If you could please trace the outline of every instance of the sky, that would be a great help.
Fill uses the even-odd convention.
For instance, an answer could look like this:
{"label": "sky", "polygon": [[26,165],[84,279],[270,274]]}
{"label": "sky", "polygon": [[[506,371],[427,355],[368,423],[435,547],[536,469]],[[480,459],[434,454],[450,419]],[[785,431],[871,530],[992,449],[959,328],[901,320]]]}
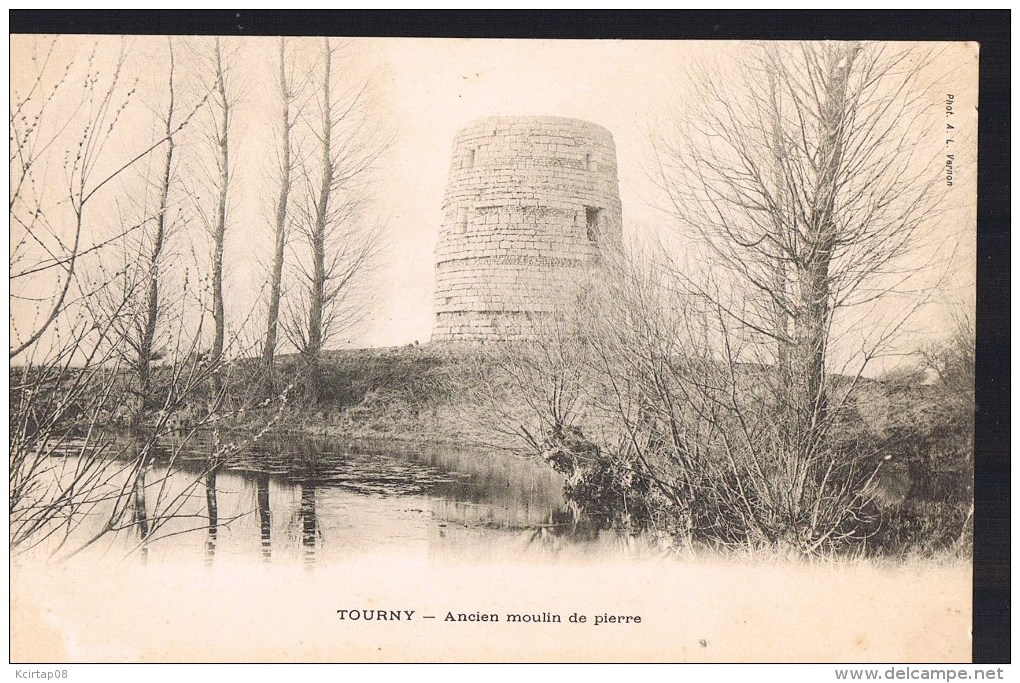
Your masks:
{"label": "sky", "polygon": [[[384,346],[428,341],[432,322],[433,255],[441,220],[441,207],[453,138],[458,129],[476,118],[498,115],[551,115],[581,118],[603,125],[613,133],[616,143],[625,235],[646,234],[684,249],[684,239],[659,208],[664,204],[650,173],[650,135],[672,116],[683,117],[698,106],[690,100],[691,68],[728,63],[743,47],[736,42],[426,39],[353,39],[345,46],[344,78],[368,84],[369,118],[392,141],[378,162],[367,220],[383,226],[387,245],[372,283],[372,303],[362,324],[334,341],[333,346]],[[257,319],[271,240],[272,183],[267,182],[276,156],[271,122],[277,109],[273,82],[277,44],[274,38],[233,39],[229,42],[239,92],[235,122],[239,143],[231,189],[231,215],[226,250],[228,303],[232,321]],[[949,44],[931,72],[935,92],[955,92],[956,122],[966,122],[953,189],[945,194],[945,211],[933,234],[960,245],[954,254],[952,298],[972,299],[976,178],[973,147],[976,136],[976,47]],[[122,43],[126,47],[126,77],[139,79],[139,95],[131,103],[111,148],[113,157],[138,147],[151,133],[151,107],[160,98],[161,66],[166,64],[166,38],[64,36],[54,60],[82,60],[97,40],[101,58],[110,59]],[[12,94],[24,88],[32,66],[27,59],[34,37],[12,36]],[[197,71],[204,44],[195,39],[179,38],[183,80]],[[938,306],[924,313],[916,327],[918,334],[936,334],[946,321]],[[292,39],[293,48],[312,51],[313,39]],[[203,251],[200,237],[179,254]],[[932,97],[931,108],[940,113],[941,95]],[[200,148],[196,134],[191,145],[195,154]],[[11,315],[29,315],[15,307]],[[98,213],[110,215],[109,205]]]}
{"label": "sky", "polygon": [[499,115],[549,115],[573,117],[599,123],[613,132],[617,149],[620,189],[625,219],[632,226],[658,215],[647,203],[652,189],[641,161],[647,144],[644,131],[651,125],[651,116],[683,66],[675,47],[664,43],[558,41],[462,40],[392,41],[383,41],[380,51],[391,68],[390,91],[393,97],[393,120],[399,132],[393,151],[393,163],[387,196],[404,196],[400,212],[393,213],[392,232],[406,247],[395,252],[395,302],[414,302],[410,305],[390,306],[391,315],[375,331],[372,338],[382,343],[425,338],[431,325],[432,250],[436,242],[453,137],[458,129],[475,119]]}

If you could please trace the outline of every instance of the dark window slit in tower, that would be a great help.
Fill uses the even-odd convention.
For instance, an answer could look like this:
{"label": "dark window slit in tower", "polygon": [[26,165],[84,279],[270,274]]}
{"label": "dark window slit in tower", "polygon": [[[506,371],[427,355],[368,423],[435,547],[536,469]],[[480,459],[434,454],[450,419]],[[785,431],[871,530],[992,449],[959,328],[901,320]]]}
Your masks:
{"label": "dark window slit in tower", "polygon": [[594,243],[598,241],[599,224],[601,211],[599,208],[585,206],[586,228],[586,232],[587,238],[590,242]]}

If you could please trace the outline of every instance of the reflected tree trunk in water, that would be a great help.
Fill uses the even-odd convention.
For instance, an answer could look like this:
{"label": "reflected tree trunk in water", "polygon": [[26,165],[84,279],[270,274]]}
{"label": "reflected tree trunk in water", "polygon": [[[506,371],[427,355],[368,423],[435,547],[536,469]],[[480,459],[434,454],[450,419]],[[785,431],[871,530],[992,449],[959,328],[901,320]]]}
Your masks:
{"label": "reflected tree trunk in water", "polygon": [[206,565],[211,565],[215,555],[217,539],[218,519],[216,488],[216,483],[217,475],[215,470],[208,472],[206,479],[206,495],[208,522],[208,534],[205,546],[205,561]]}
{"label": "reflected tree trunk in water", "polygon": [[299,509],[299,517],[301,522],[303,554],[306,567],[314,565],[318,526],[315,504],[316,488],[314,484],[302,484],[301,503]]}
{"label": "reflected tree trunk in water", "polygon": [[260,526],[261,547],[262,557],[264,561],[270,561],[272,553],[271,542],[271,519],[269,485],[269,475],[264,473],[259,473],[256,478],[256,485],[257,507]]}
{"label": "reflected tree trunk in water", "polygon": [[134,521],[139,533],[141,559],[144,563],[147,559],[148,543],[148,537],[150,533],[150,527],[147,515],[145,493],[145,471],[143,467],[139,472],[135,481],[134,490]]}

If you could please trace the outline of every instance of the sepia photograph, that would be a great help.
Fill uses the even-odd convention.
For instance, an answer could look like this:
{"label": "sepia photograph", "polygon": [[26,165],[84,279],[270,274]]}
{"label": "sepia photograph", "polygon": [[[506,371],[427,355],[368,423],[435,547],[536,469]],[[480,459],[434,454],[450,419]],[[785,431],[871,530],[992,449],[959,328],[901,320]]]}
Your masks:
{"label": "sepia photograph", "polygon": [[978,46],[977,42],[604,40],[287,36],[12,34],[10,38],[10,662],[734,662],[965,663],[972,662],[977,251]]}

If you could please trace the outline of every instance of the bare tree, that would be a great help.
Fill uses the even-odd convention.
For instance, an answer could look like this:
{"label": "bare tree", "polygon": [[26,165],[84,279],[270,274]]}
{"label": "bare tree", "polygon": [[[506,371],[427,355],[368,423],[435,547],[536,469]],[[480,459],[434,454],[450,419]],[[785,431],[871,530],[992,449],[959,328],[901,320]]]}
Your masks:
{"label": "bare tree", "polygon": [[[877,467],[854,402],[864,369],[911,309],[903,305],[885,326],[874,308],[908,287],[918,270],[922,228],[936,215],[939,166],[925,155],[925,107],[929,99],[919,78],[924,58],[867,43],[764,45],[735,74],[707,76],[669,132],[656,140],[657,173],[670,201],[671,214],[708,256],[683,267],[667,252],[605,257],[571,312],[555,319],[564,327],[527,348],[510,349],[499,370],[539,415],[532,423],[509,424],[533,450],[566,474],[574,499],[608,519],[637,519],[678,539],[813,554],[851,546],[867,537]],[[853,340],[860,349],[849,372],[833,372],[835,345]],[[868,329],[845,329],[859,309],[871,315]]]}
{"label": "bare tree", "polygon": [[[672,215],[702,240],[712,258],[713,275],[699,282],[688,274],[679,276],[677,286],[710,302],[728,366],[750,363],[773,369],[762,377],[771,388],[769,404],[776,410],[774,430],[745,434],[743,448],[748,454],[781,453],[768,485],[784,508],[767,536],[810,549],[827,542],[837,530],[821,531],[813,505],[824,496],[819,488],[834,484],[830,474],[846,459],[836,446],[834,433],[862,371],[906,317],[902,315],[886,327],[878,317],[855,329],[859,365],[836,385],[829,378],[833,347],[854,310],[868,308],[904,289],[921,262],[921,228],[936,215],[938,199],[934,192],[939,170],[926,152],[933,129],[925,126],[929,98],[921,78],[928,56],[886,45],[858,43],[804,43],[763,45],[724,82],[718,75],[701,78],[699,96],[706,106],[693,124],[676,126],[675,137],[657,139],[658,174],[671,200]],[[746,419],[751,408],[733,403],[735,414]]]}
{"label": "bare tree", "polygon": [[317,145],[317,170],[303,169],[303,179],[307,186],[306,198],[296,217],[308,253],[296,259],[300,291],[290,313],[286,331],[291,341],[300,351],[304,365],[306,399],[318,402],[321,389],[321,352],[331,337],[355,323],[364,312],[357,297],[359,281],[367,275],[381,247],[381,232],[376,226],[368,225],[361,215],[365,200],[369,173],[384,147],[371,127],[365,112],[367,83],[342,89],[333,65],[339,49],[328,37],[322,44],[321,76],[316,102],[320,116],[318,125],[313,125],[312,136]]}
{"label": "bare tree", "polygon": [[[141,229],[141,224],[126,225],[107,239],[98,239],[86,210],[100,198],[111,193],[125,174],[180,130],[169,123],[164,135],[135,152],[124,153],[106,144],[119,132],[120,116],[132,100],[136,89],[123,87],[120,80],[128,53],[122,47],[111,66],[104,64],[97,44],[83,63],[69,57],[63,69],[53,66],[59,43],[55,39],[47,44],[41,57],[33,46],[34,79],[24,95],[12,95],[10,123],[11,132],[12,302],[19,298],[14,289],[36,290],[35,301],[46,308],[40,322],[19,337],[15,332],[30,318],[24,311],[12,312],[12,361],[10,459],[11,546],[23,551],[72,526],[65,522],[111,496],[103,485],[122,466],[110,464],[108,443],[95,431],[119,393],[117,378],[123,367],[116,351],[125,341],[116,322],[133,299],[121,298],[111,316],[95,318],[87,305],[107,295],[120,273],[111,273],[94,283],[81,278],[83,259],[99,257]],[[67,195],[52,197],[55,178],[51,167],[62,163]],[[74,455],[72,468],[65,467],[59,456]]]}
{"label": "bare tree", "polygon": [[135,375],[135,385],[131,391],[135,400],[130,419],[133,428],[140,428],[160,400],[154,393],[153,378],[155,364],[166,357],[174,343],[164,329],[172,319],[184,316],[183,306],[190,285],[186,281],[167,282],[174,277],[165,267],[174,235],[186,229],[188,220],[172,191],[178,183],[176,176],[178,137],[204,105],[207,98],[181,112],[179,93],[181,88],[174,42],[168,38],[165,98],[157,115],[157,137],[163,150],[157,163],[144,165],[140,190],[125,191],[123,200],[131,206],[132,218],[121,218],[124,227],[122,238],[110,243],[123,247],[118,269],[111,267],[118,262],[112,251],[107,251],[97,265],[96,274],[87,277],[94,293],[85,303],[92,319],[108,321],[117,334],[111,352],[119,355]]}
{"label": "bare tree", "polygon": [[288,79],[285,38],[281,37],[279,41],[279,62],[278,81],[281,104],[281,125],[279,190],[274,215],[274,251],[270,273],[267,323],[262,355],[264,379],[269,390],[273,390],[274,360],[276,351],[282,288],[282,283],[288,223],[288,203],[291,191],[291,174],[293,170],[292,151],[292,130],[296,122],[290,109],[294,96],[292,89],[292,79]]}
{"label": "bare tree", "polygon": [[[815,469],[793,468],[778,436],[772,368],[740,360],[747,347],[724,326],[727,321],[719,308],[700,294],[678,289],[662,255],[648,254],[606,257],[590,275],[579,297],[560,314],[539,320],[541,332],[533,342],[500,345],[493,362],[497,369],[489,418],[500,432],[517,436],[524,447],[566,476],[566,498],[579,510],[603,523],[664,532],[676,543],[759,548],[785,547],[816,553],[860,539],[863,533],[851,523],[868,503],[867,483],[875,470],[867,458],[844,452],[825,462],[832,467],[817,480]],[[815,537],[801,539],[788,514],[793,499],[810,508]]]}
{"label": "bare tree", "polygon": [[214,241],[212,270],[213,282],[213,299],[214,337],[212,352],[212,357],[216,362],[222,357],[224,345],[225,325],[225,312],[223,300],[223,256],[227,225],[227,198],[230,173],[229,134],[232,102],[227,93],[226,70],[220,37],[214,39],[214,51],[216,86],[214,100],[217,118],[214,136],[217,147],[218,192],[213,237]]}
{"label": "bare tree", "polygon": [[[27,297],[34,289],[38,322],[29,330],[22,326],[32,318],[24,310],[11,312],[11,329],[23,331],[11,344],[10,479],[10,539],[13,553],[43,547],[60,557],[72,554],[111,534],[136,532],[142,544],[158,537],[170,521],[179,518],[206,469],[213,471],[248,441],[215,444],[200,464],[198,476],[180,475],[180,463],[199,430],[212,424],[218,408],[195,399],[218,365],[204,362],[196,352],[202,331],[189,332],[184,316],[168,316],[167,304],[193,297],[186,280],[169,292],[162,268],[172,224],[169,195],[176,135],[183,130],[204,102],[181,117],[176,108],[173,48],[169,57],[169,98],[153,139],[132,149],[132,137],[107,144],[122,135],[120,115],[135,98],[135,89],[120,82],[128,54],[124,49],[108,64],[97,46],[84,62],[69,54],[67,66],[57,69],[51,61],[61,50],[53,41],[37,61],[35,78],[23,96],[12,95],[10,124],[12,143],[12,284]],[[105,235],[96,214],[115,215],[114,205],[137,208],[137,219],[122,219]],[[108,430],[126,422],[138,425],[144,415],[146,428],[124,439]],[[145,190],[139,193],[126,176],[142,165]],[[177,324],[158,342],[159,330],[172,320]],[[165,439],[174,431],[180,438],[168,447]],[[106,213],[90,209],[102,198]]]}
{"label": "bare tree", "polygon": [[[112,64],[104,64],[96,44],[81,65],[69,59],[62,69],[52,63],[59,42],[54,38],[40,51],[38,43],[33,46],[30,59],[36,74],[24,93],[12,92],[9,121],[10,141],[10,188],[9,207],[12,223],[10,274],[12,304],[24,306],[11,320],[10,360],[20,359],[30,352],[70,308],[79,304],[76,277],[82,257],[97,252],[120,235],[102,241],[86,233],[90,208],[124,173],[160,146],[165,139],[111,161],[108,145],[136,89],[121,87],[126,54],[123,44]],[[64,178],[56,182],[53,172],[55,165],[62,168]],[[63,195],[53,196],[60,181],[65,183]],[[55,296],[38,295],[52,286]],[[28,306],[34,307],[33,315],[25,314]]]}
{"label": "bare tree", "polygon": [[959,305],[951,311],[951,325],[949,333],[945,339],[925,344],[920,352],[926,367],[935,373],[939,384],[943,387],[950,405],[963,416],[968,423],[968,429],[973,439],[973,410],[975,402],[976,330],[974,311]]}
{"label": "bare tree", "polygon": [[[219,362],[223,358],[226,333],[226,311],[224,303],[224,252],[229,222],[228,199],[232,173],[231,158],[234,113],[238,94],[231,76],[230,57],[220,37],[214,37],[208,53],[197,56],[204,75],[209,81],[209,120],[205,133],[214,160],[212,164],[202,163],[203,176],[215,190],[214,202],[210,210],[199,202],[198,212],[206,226],[211,242],[210,274],[211,288],[211,310],[213,322],[212,339],[209,355],[210,361]],[[214,375],[213,382],[215,392],[222,388],[221,377]]]}
{"label": "bare tree", "polygon": [[[155,229],[144,261],[148,270],[143,276],[148,285],[141,330],[134,340],[136,356],[136,372],[138,377],[139,409],[132,418],[136,426],[140,424],[151,403],[151,367],[154,357],[157,326],[160,319],[160,272],[166,244],[170,230],[168,210],[168,200],[174,161],[175,144],[173,135],[175,104],[175,64],[173,41],[168,38],[169,67],[168,72],[167,107],[164,119],[166,136],[166,149],[157,186],[158,203],[153,221]],[[133,339],[131,335],[127,335],[128,341]]]}
{"label": "bare tree", "polygon": [[739,283],[745,309],[727,308],[727,313],[742,326],[768,338],[794,384],[794,404],[805,410],[797,422],[806,426],[826,404],[825,365],[834,315],[892,293],[915,268],[905,257],[918,258],[919,228],[935,214],[937,199],[933,192],[938,174],[925,152],[927,93],[920,80],[927,56],[882,45],[854,43],[806,43],[793,46],[768,45],[742,65],[740,87],[723,89],[718,77],[703,76],[701,97],[707,103],[702,120],[681,128],[676,142],[658,141],[659,174],[679,221],[700,236],[726,274]]}

